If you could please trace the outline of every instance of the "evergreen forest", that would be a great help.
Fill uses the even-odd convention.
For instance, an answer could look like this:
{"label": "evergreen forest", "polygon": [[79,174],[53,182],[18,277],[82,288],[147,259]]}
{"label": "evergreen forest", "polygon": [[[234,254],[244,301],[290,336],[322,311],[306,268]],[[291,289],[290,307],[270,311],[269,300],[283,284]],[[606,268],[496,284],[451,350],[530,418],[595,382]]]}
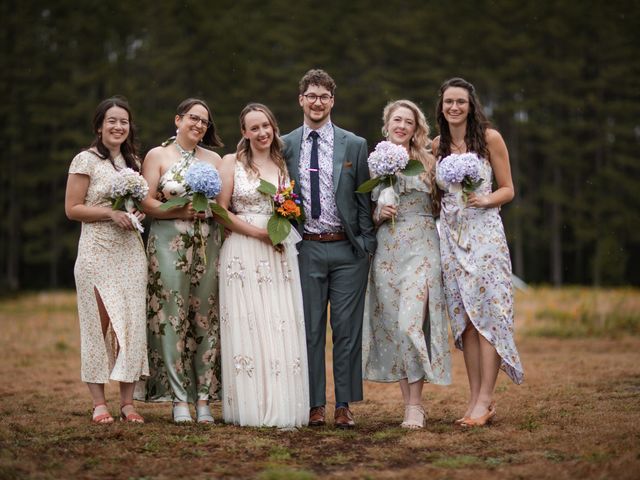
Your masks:
{"label": "evergreen forest", "polygon": [[221,155],[234,151],[240,135],[237,115],[246,103],[257,100],[273,109],[283,134],[302,124],[302,115],[297,96],[298,80],[311,67],[326,69],[338,83],[332,121],[366,138],[371,150],[381,138],[382,109],[388,101],[406,97],[421,105],[432,128],[439,86],[445,79],[460,75],[474,84],[490,118],[507,142],[516,192],[515,200],[502,209],[515,274],[530,284],[640,285],[640,145],[640,0],[622,0],[476,0],[458,1],[424,0],[381,1],[365,0],[289,1],[221,0],[197,1],[3,0],[0,4],[0,98],[0,139],[4,147],[0,156],[0,292],[73,287],[73,267],[81,225],[64,217],[64,200],[67,172],[71,159],[92,141],[91,119],[98,101],[115,94],[125,95],[132,107],[143,154],[173,133],[175,108],[184,97],[201,97],[209,103],[225,146],[217,150]]}

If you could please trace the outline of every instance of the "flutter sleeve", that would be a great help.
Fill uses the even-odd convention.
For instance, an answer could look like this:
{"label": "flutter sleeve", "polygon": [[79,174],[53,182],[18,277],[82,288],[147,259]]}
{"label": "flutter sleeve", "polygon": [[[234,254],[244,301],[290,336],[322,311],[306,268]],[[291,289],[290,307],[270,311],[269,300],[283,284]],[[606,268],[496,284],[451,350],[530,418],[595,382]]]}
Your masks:
{"label": "flutter sleeve", "polygon": [[69,168],[69,174],[82,174],[90,176],[92,175],[95,159],[95,155],[85,151],[86,152],[81,152],[74,157]]}

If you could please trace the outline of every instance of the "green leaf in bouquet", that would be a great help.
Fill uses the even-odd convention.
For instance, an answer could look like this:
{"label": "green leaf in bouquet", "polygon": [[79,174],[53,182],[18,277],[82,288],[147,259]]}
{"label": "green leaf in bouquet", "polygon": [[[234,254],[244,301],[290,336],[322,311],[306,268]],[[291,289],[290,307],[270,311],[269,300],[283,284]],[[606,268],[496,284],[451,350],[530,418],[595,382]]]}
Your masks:
{"label": "green leaf in bouquet", "polygon": [[230,224],[231,222],[226,209],[214,202],[210,202],[209,205],[213,214],[214,214],[221,219],[226,224]]}
{"label": "green leaf in bouquet", "polygon": [[143,208],[141,202],[138,200],[137,199],[133,199],[134,205],[137,211],[138,210],[139,212],[143,212]]}
{"label": "green leaf in bouquet", "polygon": [[283,242],[285,238],[289,235],[291,228],[291,223],[287,220],[283,218],[276,215],[273,215],[269,220],[267,226],[267,230],[272,243],[274,246]]}
{"label": "green leaf in bouquet", "polygon": [[482,177],[478,181],[473,181],[465,177],[465,178],[462,183],[463,189],[465,191],[469,193],[476,190],[481,184],[483,181]]}
{"label": "green leaf in bouquet", "polygon": [[118,197],[113,201],[112,208],[114,210],[120,210],[123,205],[124,201],[124,197]]}
{"label": "green leaf in bouquet", "polygon": [[406,176],[414,176],[419,174],[425,171],[424,165],[420,161],[416,160],[409,160],[406,166],[401,172]]}
{"label": "green leaf in bouquet", "polygon": [[192,200],[192,204],[195,211],[200,212],[205,212],[209,204],[209,201],[202,192],[194,192]]}
{"label": "green leaf in bouquet", "polygon": [[260,184],[257,189],[260,192],[268,195],[271,196],[275,195],[277,192],[277,187],[271,183],[261,178],[260,179]]}
{"label": "green leaf in bouquet", "polygon": [[370,192],[380,183],[383,178],[384,177],[376,177],[368,180],[364,182],[357,188],[356,192],[359,193],[366,193]]}
{"label": "green leaf in bouquet", "polygon": [[159,208],[164,211],[177,207],[181,207],[187,204],[191,201],[188,197],[175,197],[170,199],[166,202],[162,204]]}

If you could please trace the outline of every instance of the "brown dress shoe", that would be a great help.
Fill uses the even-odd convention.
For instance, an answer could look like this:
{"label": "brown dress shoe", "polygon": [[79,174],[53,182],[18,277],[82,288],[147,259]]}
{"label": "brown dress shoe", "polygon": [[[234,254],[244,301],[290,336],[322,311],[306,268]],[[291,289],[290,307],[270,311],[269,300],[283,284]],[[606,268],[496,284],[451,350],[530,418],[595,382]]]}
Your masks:
{"label": "brown dress shoe", "polygon": [[346,407],[340,407],[335,410],[334,418],[335,420],[335,428],[347,429],[354,428],[355,424],[354,418],[352,412]]}
{"label": "brown dress shoe", "polygon": [[310,409],[309,422],[309,426],[325,426],[325,406],[318,406]]}

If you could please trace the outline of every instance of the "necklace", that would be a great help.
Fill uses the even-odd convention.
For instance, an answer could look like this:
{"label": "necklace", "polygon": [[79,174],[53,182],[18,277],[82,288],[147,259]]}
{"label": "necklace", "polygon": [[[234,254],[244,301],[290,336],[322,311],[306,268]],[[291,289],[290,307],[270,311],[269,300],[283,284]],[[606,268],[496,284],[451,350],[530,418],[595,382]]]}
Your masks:
{"label": "necklace", "polygon": [[195,157],[196,149],[195,147],[191,152],[186,150],[178,143],[177,138],[174,142],[175,145],[180,154],[183,158],[194,157]]}
{"label": "necklace", "polygon": [[464,147],[464,151],[466,151],[466,142],[463,140],[460,144],[456,144],[451,138],[451,144],[458,152],[462,153],[463,151],[463,145]]}

